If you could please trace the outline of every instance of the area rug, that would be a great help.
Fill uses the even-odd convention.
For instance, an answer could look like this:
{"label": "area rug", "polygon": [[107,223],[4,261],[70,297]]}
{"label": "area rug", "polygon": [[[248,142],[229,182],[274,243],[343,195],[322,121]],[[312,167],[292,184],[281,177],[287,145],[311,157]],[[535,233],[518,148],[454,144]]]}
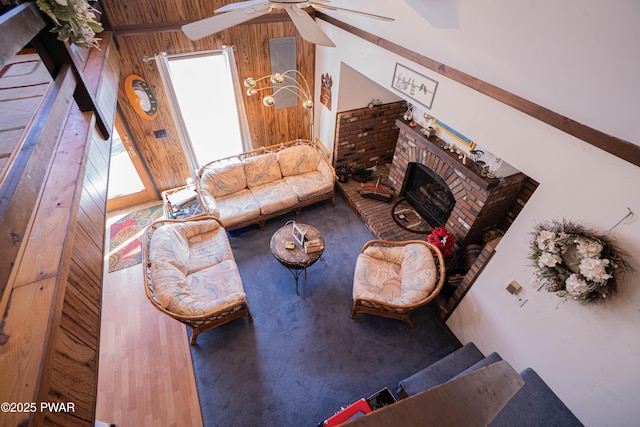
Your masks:
{"label": "area rug", "polygon": [[[459,346],[430,306],[421,307],[412,316],[415,327],[410,329],[401,321],[359,313],[355,321],[350,318],[352,306],[352,283],[356,258],[365,242],[374,237],[341,196],[337,194],[335,208],[328,202],[305,208],[299,217],[289,215],[269,220],[263,230],[252,227],[230,234],[230,241],[254,319],[253,324],[242,318],[202,333],[191,350],[200,402],[205,426],[314,426],[360,398],[367,398],[385,387],[395,392],[400,381],[448,354]],[[313,226],[323,233],[325,249],[321,258],[307,269],[307,279],[300,277],[300,295],[296,295],[294,277],[272,255],[269,248],[271,236],[290,219]]]}
{"label": "area rug", "polygon": [[141,247],[142,241],[142,234],[147,225],[156,220],[161,218],[163,212],[162,205],[141,209],[131,212],[111,225],[110,232],[109,273],[136,265],[140,263],[142,259]]}

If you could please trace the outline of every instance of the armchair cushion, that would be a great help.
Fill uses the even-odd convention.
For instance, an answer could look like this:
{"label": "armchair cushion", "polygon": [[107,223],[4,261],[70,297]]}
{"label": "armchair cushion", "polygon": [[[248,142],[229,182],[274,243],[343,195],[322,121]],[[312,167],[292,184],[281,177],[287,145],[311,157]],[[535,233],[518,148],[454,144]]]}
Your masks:
{"label": "armchair cushion", "polygon": [[409,305],[419,302],[431,294],[435,290],[437,272],[435,263],[430,251],[426,246],[418,244],[410,244],[400,247],[388,247],[370,246],[357,258],[354,278],[353,295],[354,299],[368,299],[395,305]]}
{"label": "armchair cushion", "polygon": [[[204,314],[213,307],[220,304],[221,295],[243,293],[242,286],[225,230],[215,220],[168,223],[156,230],[150,243],[149,260],[154,267],[151,271],[154,295],[159,304],[166,309],[177,314],[191,316]],[[224,297],[233,301],[239,297]]]}
{"label": "armchair cushion", "polygon": [[207,314],[213,310],[224,309],[227,305],[240,303],[246,298],[235,261],[227,260],[189,275],[184,274],[174,266],[165,261],[157,261],[151,275],[154,285],[153,290],[156,301],[163,307],[173,313],[184,316],[199,316]]}
{"label": "armchair cushion", "polygon": [[226,231],[215,222],[214,228],[203,228],[200,233],[190,236],[189,241],[189,269],[188,274],[192,274],[208,268],[209,266],[227,261],[234,261],[233,253],[227,239]]}
{"label": "armchair cushion", "polygon": [[246,296],[241,281],[238,269],[236,263],[231,260],[225,260],[206,269],[197,272],[188,276],[188,282],[190,291],[184,293],[185,301],[187,303],[174,309],[181,310],[188,315],[200,315],[208,313],[214,310],[222,310],[226,309],[231,305],[237,304],[245,300]]}
{"label": "armchair cushion", "polygon": [[187,238],[176,226],[168,226],[161,228],[154,233],[154,238],[151,242],[149,256],[149,262],[154,263],[165,262],[179,271],[185,276],[189,269],[189,247]]}

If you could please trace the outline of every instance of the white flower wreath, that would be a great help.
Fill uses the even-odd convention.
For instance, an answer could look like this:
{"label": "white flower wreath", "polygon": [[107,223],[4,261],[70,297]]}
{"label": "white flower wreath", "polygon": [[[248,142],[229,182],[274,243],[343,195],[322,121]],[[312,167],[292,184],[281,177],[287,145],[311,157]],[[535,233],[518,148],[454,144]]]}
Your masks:
{"label": "white flower wreath", "polygon": [[586,231],[584,228],[569,221],[562,220],[537,225],[531,243],[531,259],[536,270],[535,274],[537,279],[550,292],[554,292],[561,297],[568,297],[586,303],[601,302],[616,292],[618,279],[630,266],[625,260],[625,254],[617,247],[611,237]]}
{"label": "white flower wreath", "polygon": [[96,33],[103,31],[103,27],[98,20],[96,14],[101,13],[89,5],[88,0],[36,0],[36,3],[40,10],[50,17],[56,27],[50,31],[58,34],[58,40],[65,41],[69,40],[72,43],[84,48],[98,47],[99,38],[96,38]]}

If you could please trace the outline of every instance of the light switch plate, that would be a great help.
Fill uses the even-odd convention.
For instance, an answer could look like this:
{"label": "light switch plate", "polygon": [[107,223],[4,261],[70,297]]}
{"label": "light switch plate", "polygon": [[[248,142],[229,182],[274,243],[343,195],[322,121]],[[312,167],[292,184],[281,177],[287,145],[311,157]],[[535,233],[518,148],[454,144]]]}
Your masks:
{"label": "light switch plate", "polygon": [[515,295],[514,294],[513,299],[514,303],[518,306],[521,307],[523,307],[528,300],[524,297],[519,297]]}

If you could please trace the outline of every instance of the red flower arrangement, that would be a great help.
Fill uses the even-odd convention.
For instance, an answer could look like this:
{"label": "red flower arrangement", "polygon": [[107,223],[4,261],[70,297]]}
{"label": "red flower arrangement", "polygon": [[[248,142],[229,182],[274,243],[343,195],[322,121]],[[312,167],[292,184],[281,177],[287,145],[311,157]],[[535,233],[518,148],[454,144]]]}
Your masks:
{"label": "red flower arrangement", "polygon": [[452,255],[452,250],[455,243],[455,236],[447,231],[446,228],[441,226],[436,228],[431,232],[427,238],[427,241],[437,247],[441,252],[444,256],[448,256]]}

